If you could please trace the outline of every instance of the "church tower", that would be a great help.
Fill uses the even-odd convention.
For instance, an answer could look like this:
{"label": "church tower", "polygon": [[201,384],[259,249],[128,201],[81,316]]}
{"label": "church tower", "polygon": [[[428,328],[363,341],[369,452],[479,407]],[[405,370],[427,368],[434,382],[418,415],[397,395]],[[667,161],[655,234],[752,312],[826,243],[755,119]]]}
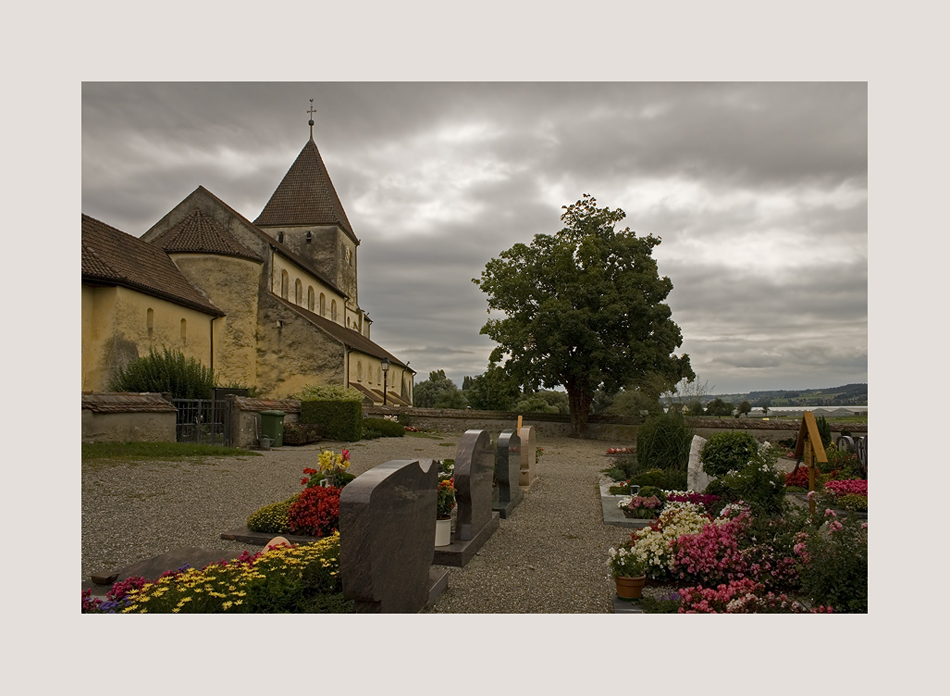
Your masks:
{"label": "church tower", "polygon": [[363,334],[365,320],[358,304],[357,271],[357,248],[360,243],[352,229],[312,135],[311,119],[311,136],[254,223],[274,239],[313,264],[348,295],[345,316],[346,325]]}

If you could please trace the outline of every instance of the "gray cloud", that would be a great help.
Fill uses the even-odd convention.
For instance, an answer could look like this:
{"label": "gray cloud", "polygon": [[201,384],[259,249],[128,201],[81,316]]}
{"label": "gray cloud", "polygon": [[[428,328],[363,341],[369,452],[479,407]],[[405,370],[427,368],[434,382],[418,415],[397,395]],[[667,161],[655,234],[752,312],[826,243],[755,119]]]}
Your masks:
{"label": "gray cloud", "polygon": [[422,375],[441,368],[454,380],[483,371],[493,343],[478,333],[488,316],[486,298],[472,282],[490,259],[514,244],[559,230],[561,209],[589,192],[603,205],[624,210],[631,230],[664,238],[654,255],[675,286],[669,300],[696,372],[723,391],[817,387],[867,379],[867,88],[865,84],[756,83],[334,83],[215,83],[84,84],[82,98],[82,211],[139,236],[200,184],[252,220],[258,214],[307,139],[309,98],[315,98],[314,136],[361,245],[359,250],[360,302],[374,320],[373,338],[410,363]]}

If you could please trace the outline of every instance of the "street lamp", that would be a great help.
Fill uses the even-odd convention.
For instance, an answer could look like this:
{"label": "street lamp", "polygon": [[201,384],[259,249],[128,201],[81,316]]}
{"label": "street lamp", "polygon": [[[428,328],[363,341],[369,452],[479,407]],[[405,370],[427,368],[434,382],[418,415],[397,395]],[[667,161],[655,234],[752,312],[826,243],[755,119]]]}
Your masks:
{"label": "street lamp", "polygon": [[383,372],[384,382],[384,387],[383,394],[384,398],[383,402],[383,406],[387,406],[387,375],[390,363],[387,358],[383,358],[381,362],[381,368]]}

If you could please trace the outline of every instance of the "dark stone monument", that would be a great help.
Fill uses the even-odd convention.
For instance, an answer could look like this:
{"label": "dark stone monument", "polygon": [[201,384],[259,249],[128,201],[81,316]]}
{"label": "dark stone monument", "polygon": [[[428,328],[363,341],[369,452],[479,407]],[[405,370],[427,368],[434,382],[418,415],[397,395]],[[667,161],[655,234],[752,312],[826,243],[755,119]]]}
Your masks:
{"label": "dark stone monument", "polygon": [[435,548],[434,563],[440,565],[464,567],[500,524],[500,515],[492,510],[492,483],[495,457],[490,437],[485,430],[468,430],[462,435],[455,458],[454,481],[457,506],[456,530],[452,542],[447,546]]}
{"label": "dark stone monument", "polygon": [[341,574],[344,595],[355,602],[355,611],[366,613],[418,613],[447,586],[447,572],[429,569],[433,561],[439,463],[431,460],[413,461],[388,461],[364,473],[343,488],[340,499]]}
{"label": "dark stone monument", "polygon": [[519,484],[521,468],[521,441],[519,435],[512,431],[504,431],[499,435],[495,465],[495,477],[496,483],[493,502],[493,510],[498,512],[502,519],[506,519],[523,499],[523,492]]}

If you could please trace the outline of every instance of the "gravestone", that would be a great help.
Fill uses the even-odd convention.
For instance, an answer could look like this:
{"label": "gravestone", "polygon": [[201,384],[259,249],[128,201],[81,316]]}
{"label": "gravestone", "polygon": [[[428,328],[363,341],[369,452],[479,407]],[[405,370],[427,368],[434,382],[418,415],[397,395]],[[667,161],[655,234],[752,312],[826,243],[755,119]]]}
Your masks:
{"label": "gravestone", "polygon": [[504,431],[499,435],[495,465],[495,479],[496,483],[493,500],[493,510],[497,511],[502,519],[508,518],[523,498],[523,493],[519,484],[521,465],[521,439],[514,431]]}
{"label": "gravestone", "polygon": [[519,477],[519,485],[525,488],[531,487],[536,477],[536,462],[537,442],[535,434],[535,429],[532,425],[519,428],[518,432],[521,442],[521,467]]}
{"label": "gravestone", "polygon": [[492,510],[493,487],[492,482],[494,470],[495,456],[490,437],[485,430],[467,430],[459,442],[455,459],[454,482],[457,507],[456,529],[452,542],[447,546],[435,548],[434,563],[438,565],[464,567],[500,525],[500,515]]}
{"label": "gravestone", "polygon": [[440,593],[447,583],[447,571],[429,573],[433,559],[439,463],[431,460],[401,461],[383,463],[362,474],[343,488],[340,498],[340,569],[344,595],[354,601],[355,611],[363,613],[417,613],[431,601],[434,588]]}
{"label": "gravestone", "polygon": [[714,478],[705,473],[703,469],[700,454],[706,442],[706,439],[694,434],[691,444],[688,463],[687,480],[687,488],[697,493],[702,493]]}

